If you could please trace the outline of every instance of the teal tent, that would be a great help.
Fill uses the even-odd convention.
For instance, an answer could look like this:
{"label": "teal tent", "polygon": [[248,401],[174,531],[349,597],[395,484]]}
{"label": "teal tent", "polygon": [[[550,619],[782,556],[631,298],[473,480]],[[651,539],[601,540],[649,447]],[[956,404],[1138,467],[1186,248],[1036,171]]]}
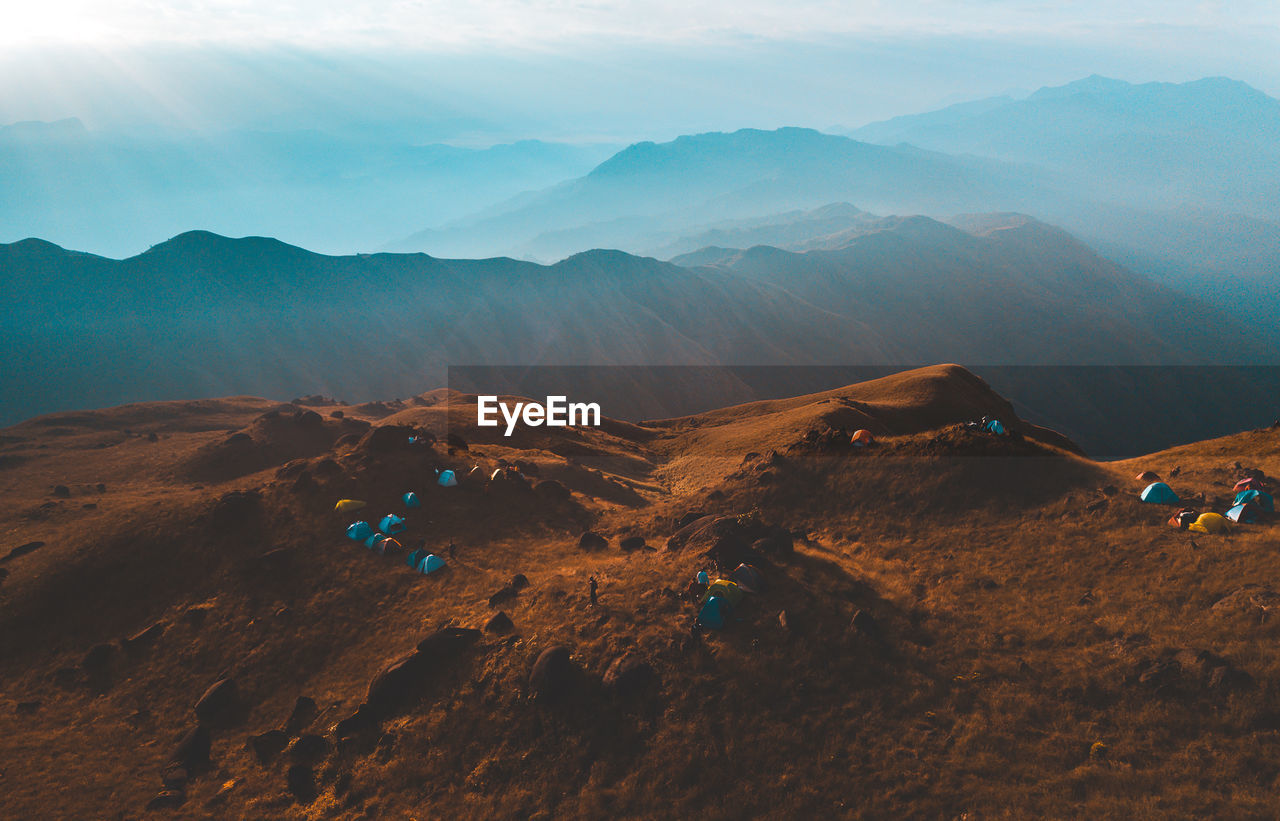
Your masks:
{"label": "teal tent", "polygon": [[1005,435],[1006,431],[1005,427],[1001,421],[997,419],[992,419],[985,424],[984,429],[988,432],[998,435]]}
{"label": "teal tent", "polygon": [[1166,484],[1162,482],[1155,482],[1146,487],[1142,492],[1140,497],[1143,502],[1158,504],[1177,504],[1180,500],[1176,493]]}
{"label": "teal tent", "polygon": [[1261,512],[1260,506],[1249,502],[1245,503],[1236,505],[1229,509],[1225,515],[1229,519],[1238,523],[1257,523]]}
{"label": "teal tent", "polygon": [[1266,511],[1275,512],[1275,507],[1274,498],[1269,494],[1263,491],[1255,489],[1248,489],[1237,494],[1233,502],[1233,506],[1249,503],[1255,504]]}
{"label": "teal tent", "polygon": [[387,514],[380,522],[380,530],[389,535],[395,535],[405,530],[405,519],[394,514]]}
{"label": "teal tent", "polygon": [[373,529],[368,522],[362,521],[358,521],[347,527],[347,534],[350,539],[357,541],[363,541],[374,533]]}
{"label": "teal tent", "polygon": [[421,562],[425,555],[424,551],[420,549],[416,549],[409,552],[406,557],[406,563],[410,568],[418,569]]}
{"label": "teal tent", "polygon": [[421,506],[421,503],[415,492],[410,491],[405,493],[402,497],[403,504],[408,508],[417,508]]}
{"label": "teal tent", "polygon": [[730,608],[726,600],[717,596],[712,596],[703,605],[697,617],[698,623],[704,627],[712,629],[722,629],[725,625]]}
{"label": "teal tent", "polygon": [[440,570],[445,567],[445,563],[442,558],[434,554],[428,554],[422,560],[419,567],[420,571],[424,574],[429,574]]}
{"label": "teal tent", "polygon": [[378,551],[380,544],[388,537],[381,532],[375,532],[363,542],[368,549]]}
{"label": "teal tent", "polygon": [[454,487],[458,484],[455,472],[452,470],[444,470],[439,473],[438,480],[438,484],[443,487]]}

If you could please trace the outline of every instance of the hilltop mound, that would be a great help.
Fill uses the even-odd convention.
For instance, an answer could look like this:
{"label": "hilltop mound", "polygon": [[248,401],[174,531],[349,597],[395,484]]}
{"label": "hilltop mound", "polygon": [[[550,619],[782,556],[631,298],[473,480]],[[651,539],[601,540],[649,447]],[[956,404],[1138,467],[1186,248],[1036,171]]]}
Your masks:
{"label": "hilltop mound", "polygon": [[[1129,815],[1146,811],[1244,815],[1270,801],[1270,780],[1241,777],[1274,754],[1274,712],[1265,696],[1280,684],[1273,625],[1258,617],[1278,586],[1270,523],[1194,539],[1165,523],[1169,510],[1137,502],[1136,463],[1093,463],[1057,434],[1030,425],[973,373],[945,364],[826,392],[637,425],[608,421],[599,429],[534,429],[509,438],[475,426],[473,395],[438,390],[373,412],[246,399],[146,405],[45,418],[0,431],[0,479],[9,503],[0,513],[0,758],[7,763],[0,809],[9,817],[140,815],[150,805],[177,817],[480,817],[720,816],[732,794],[735,814],[785,816]],[[1145,459],[1208,497],[1235,467],[1280,475],[1280,431],[1258,431]],[[746,559],[745,593],[723,631],[690,630],[700,604],[686,591],[699,571],[730,575]],[[344,535],[355,519],[377,524],[390,512],[406,518],[399,548],[381,556]],[[446,567],[426,575],[405,564],[411,549],[442,557]],[[253,458],[231,459],[228,430],[248,435]],[[1004,436],[966,424],[984,414],[1004,421]],[[874,431],[875,443],[859,448],[847,435],[853,427]],[[335,512],[339,498],[365,502],[360,511]]]}

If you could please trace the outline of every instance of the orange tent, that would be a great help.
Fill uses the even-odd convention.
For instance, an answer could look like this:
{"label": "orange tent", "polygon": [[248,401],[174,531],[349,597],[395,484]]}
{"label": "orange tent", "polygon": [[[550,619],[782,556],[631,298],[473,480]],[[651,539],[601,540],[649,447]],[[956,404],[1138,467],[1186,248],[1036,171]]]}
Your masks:
{"label": "orange tent", "polygon": [[870,445],[874,443],[874,437],[870,432],[864,429],[859,429],[853,433],[851,440],[852,444],[860,446]]}
{"label": "orange tent", "polygon": [[1159,475],[1153,471],[1147,470],[1135,476],[1136,480],[1147,483],[1160,481]]}

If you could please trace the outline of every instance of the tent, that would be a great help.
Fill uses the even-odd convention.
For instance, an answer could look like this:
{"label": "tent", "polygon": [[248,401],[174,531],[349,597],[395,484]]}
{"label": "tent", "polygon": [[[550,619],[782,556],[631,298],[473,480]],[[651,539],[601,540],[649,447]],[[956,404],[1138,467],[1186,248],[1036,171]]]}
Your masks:
{"label": "tent", "polygon": [[424,574],[429,574],[444,569],[445,563],[443,559],[434,554],[428,554],[422,559],[418,569]]}
{"label": "tent", "polygon": [[426,554],[422,549],[415,549],[406,556],[406,563],[410,568],[418,569],[419,565]]}
{"label": "tent", "polygon": [[851,443],[856,446],[863,447],[874,444],[874,437],[870,432],[864,429],[859,429],[852,434]]}
{"label": "tent", "polygon": [[1259,519],[1262,513],[1260,506],[1250,502],[1233,506],[1225,514],[1227,518],[1238,523],[1256,523]]}
{"label": "tent", "polygon": [[458,482],[454,470],[444,470],[439,473],[438,478],[438,484],[443,487],[452,487],[457,486]]}
{"label": "tent", "polygon": [[1191,509],[1182,508],[1170,518],[1168,523],[1172,526],[1182,529],[1186,529],[1191,524],[1195,522],[1199,515],[1197,512]]}
{"label": "tent", "polygon": [[373,528],[365,521],[358,521],[351,524],[347,529],[347,533],[348,537],[356,541],[363,541],[374,533]]}
{"label": "tent", "polygon": [[402,499],[404,505],[408,508],[417,508],[421,506],[421,503],[415,492],[410,491],[403,494]]}
{"label": "tent", "polygon": [[984,424],[983,429],[988,432],[997,435],[1005,435],[1007,431],[1002,422],[998,419],[991,419]]}
{"label": "tent", "polygon": [[365,546],[369,549],[381,555],[383,554],[382,543],[388,537],[384,534],[379,532],[375,532],[364,541]]}
{"label": "tent", "polygon": [[390,535],[395,535],[405,530],[405,519],[394,514],[388,514],[381,519],[379,527],[382,531]]}
{"label": "tent", "polygon": [[1143,471],[1135,477],[1137,481],[1148,483],[1156,482],[1160,481],[1160,477],[1156,472],[1148,470]]}
{"label": "tent", "polygon": [[1175,504],[1179,502],[1179,498],[1175,492],[1166,484],[1162,482],[1156,482],[1147,486],[1142,492],[1140,497],[1143,502],[1158,504]]}
{"label": "tent", "polygon": [[701,608],[697,617],[697,622],[704,627],[717,630],[723,628],[729,614],[731,607],[724,599],[717,596],[713,596],[705,601]]}
{"label": "tent", "polygon": [[1269,494],[1263,491],[1255,489],[1248,489],[1238,493],[1233,502],[1233,506],[1248,503],[1252,503],[1269,512],[1275,512],[1275,507],[1274,498]]}
{"label": "tent", "polygon": [[764,579],[759,570],[748,564],[740,564],[729,576],[743,590],[750,593],[758,593],[764,588]]}
{"label": "tent", "polygon": [[366,502],[352,499],[342,499],[335,504],[334,511],[341,513],[347,513],[359,510],[366,506]]}
{"label": "tent", "polygon": [[705,585],[709,585],[710,581],[708,573],[705,571],[699,571],[696,577],[696,581],[700,584]]}
{"label": "tent", "polygon": [[385,537],[379,546],[379,554],[384,555],[398,552],[403,549],[403,545],[393,538],[389,537]]}
{"label": "tent", "polygon": [[1188,528],[1189,531],[1208,534],[1225,532],[1228,527],[1228,523],[1227,519],[1219,514],[1209,512],[1202,514]]}
{"label": "tent", "polygon": [[734,607],[740,602],[743,596],[743,591],[736,582],[724,579],[717,579],[707,589],[702,600],[704,604],[709,598],[717,597],[722,599]]}
{"label": "tent", "polygon": [[1261,479],[1254,477],[1249,477],[1238,481],[1232,490],[1238,493],[1244,490],[1253,489],[1261,490],[1265,489],[1265,483]]}

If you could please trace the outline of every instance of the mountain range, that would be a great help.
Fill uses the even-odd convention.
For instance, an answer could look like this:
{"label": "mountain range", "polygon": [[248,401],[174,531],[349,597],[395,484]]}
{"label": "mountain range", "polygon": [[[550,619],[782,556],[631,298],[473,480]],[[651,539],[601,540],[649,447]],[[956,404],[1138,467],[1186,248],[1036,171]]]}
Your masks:
{"label": "mountain range", "polygon": [[[1060,230],[1014,214],[970,218],[971,232],[924,217],[875,219],[864,213],[860,230],[827,248],[798,252],[764,246],[710,256],[694,267],[611,251],[584,252],[549,266],[509,259],[445,260],[414,253],[328,257],[265,238],[230,239],[203,232],[184,234],[124,261],[76,253],[34,239],[0,247],[0,297],[10,308],[0,332],[12,358],[0,384],[7,421],[57,409],[137,400],[244,393],[284,396],[326,393],[357,401],[378,396],[406,396],[447,381],[450,367],[509,366],[777,367],[789,372],[727,396],[734,401],[850,381],[838,367],[898,368],[946,358],[981,367],[1030,367],[1008,390],[1016,401],[1033,394],[1054,421],[1088,447],[1108,452],[1122,441],[1092,424],[1097,397],[1078,415],[1043,386],[1061,384],[1054,371],[1082,366],[1143,368],[1159,377],[1116,398],[1116,415],[1137,424],[1155,397],[1177,395],[1196,412],[1146,422],[1138,444],[1180,442],[1202,428],[1227,431],[1269,420],[1268,379],[1235,379],[1230,390],[1190,393],[1179,368],[1272,365],[1276,348],[1227,312],[1186,297],[1119,267]],[[674,408],[651,383],[630,389],[608,412],[624,418],[641,418]],[[742,390],[742,379],[700,382],[679,408],[690,411],[725,404],[725,383]],[[602,388],[599,374],[588,373],[584,392]]]}

